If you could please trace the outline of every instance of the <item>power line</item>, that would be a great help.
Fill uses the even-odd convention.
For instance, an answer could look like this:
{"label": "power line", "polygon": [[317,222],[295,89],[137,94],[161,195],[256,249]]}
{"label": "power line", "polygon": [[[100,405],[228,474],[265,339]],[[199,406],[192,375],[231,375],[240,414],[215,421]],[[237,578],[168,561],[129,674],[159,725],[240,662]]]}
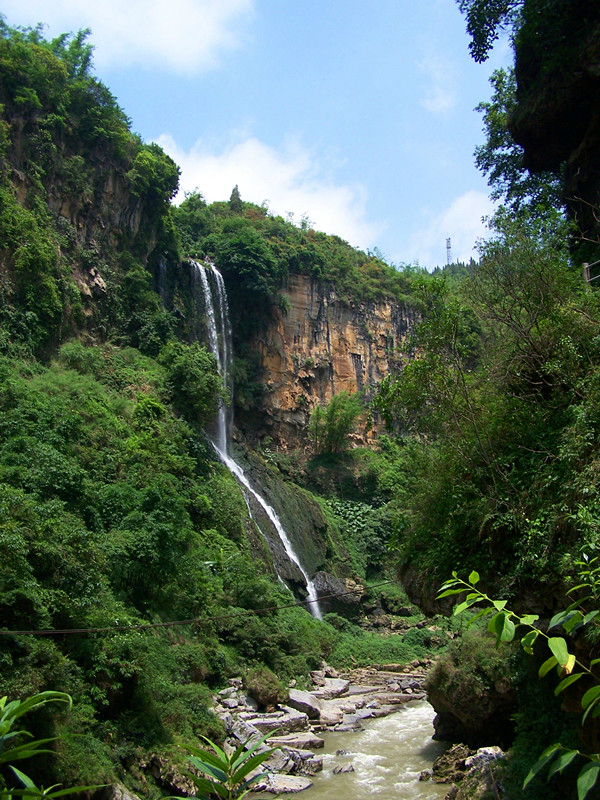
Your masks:
{"label": "power line", "polygon": [[[257,615],[297,607],[302,607],[323,600],[358,594],[359,589],[345,591],[321,596],[318,601],[298,601],[278,606],[272,606],[259,609],[242,609],[237,613],[222,614],[204,618],[194,618],[183,620],[167,621],[152,623],[143,623],[132,625],[119,625],[103,627],[35,630],[14,630],[10,631],[0,630],[0,636],[58,636],[82,634],[119,632],[134,630],[145,630],[203,623],[210,621],[218,621],[238,618],[250,615]],[[392,580],[386,580],[367,588],[374,589],[396,582]]]}

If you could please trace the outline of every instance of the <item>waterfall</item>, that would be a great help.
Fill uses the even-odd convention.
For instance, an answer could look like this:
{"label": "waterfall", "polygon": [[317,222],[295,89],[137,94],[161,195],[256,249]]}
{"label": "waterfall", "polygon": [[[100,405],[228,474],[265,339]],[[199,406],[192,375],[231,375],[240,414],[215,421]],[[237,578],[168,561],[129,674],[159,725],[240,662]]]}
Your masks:
{"label": "waterfall", "polygon": [[[192,261],[193,269],[200,279],[204,296],[209,348],[216,360],[224,386],[231,393],[231,361],[232,357],[231,330],[225,287],[223,277],[213,264],[204,264]],[[230,404],[221,401],[218,414],[216,430],[213,440],[213,445],[220,459],[246,490],[261,507],[277,533],[289,560],[297,567],[305,582],[307,593],[307,602],[310,612],[318,619],[322,619],[315,586],[302,564],[276,512],[252,486],[242,467],[230,456],[228,446],[231,423]],[[216,296],[216,309],[213,296]],[[214,287],[214,294],[211,279]]]}

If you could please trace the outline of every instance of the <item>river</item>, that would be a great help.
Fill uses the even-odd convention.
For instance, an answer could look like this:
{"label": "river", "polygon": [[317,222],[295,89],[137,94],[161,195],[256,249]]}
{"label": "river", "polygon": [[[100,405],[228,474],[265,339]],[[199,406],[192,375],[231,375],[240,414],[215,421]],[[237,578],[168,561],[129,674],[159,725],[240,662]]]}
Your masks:
{"label": "river", "polygon": [[[365,730],[354,733],[332,733],[324,735],[325,741],[323,771],[314,776],[314,786],[301,793],[302,800],[367,800],[378,795],[384,800],[429,800],[445,797],[449,786],[418,781],[420,772],[431,767],[436,757],[444,752],[446,745],[432,741],[434,711],[426,701],[418,701],[389,716],[365,724]],[[333,774],[334,767],[350,765],[354,768],[353,772]],[[344,755],[335,755],[340,751],[345,751]]]}

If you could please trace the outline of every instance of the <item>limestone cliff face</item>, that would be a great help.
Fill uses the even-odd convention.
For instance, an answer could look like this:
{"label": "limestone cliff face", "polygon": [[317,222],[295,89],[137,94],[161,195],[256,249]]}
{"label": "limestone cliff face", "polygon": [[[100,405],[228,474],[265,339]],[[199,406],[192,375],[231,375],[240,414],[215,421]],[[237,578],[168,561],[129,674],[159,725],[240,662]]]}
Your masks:
{"label": "limestone cliff face", "polygon": [[[253,345],[260,354],[267,389],[258,426],[254,424],[253,434],[259,437],[270,436],[281,447],[301,447],[307,443],[307,427],[311,412],[316,405],[327,403],[334,394],[341,392],[364,392],[367,399],[371,399],[377,386],[392,367],[396,366],[407,335],[417,320],[416,310],[390,300],[349,303],[340,299],[334,289],[304,275],[290,275],[286,289],[291,308],[255,339]],[[370,435],[364,420],[357,436],[357,442],[366,441]]]}

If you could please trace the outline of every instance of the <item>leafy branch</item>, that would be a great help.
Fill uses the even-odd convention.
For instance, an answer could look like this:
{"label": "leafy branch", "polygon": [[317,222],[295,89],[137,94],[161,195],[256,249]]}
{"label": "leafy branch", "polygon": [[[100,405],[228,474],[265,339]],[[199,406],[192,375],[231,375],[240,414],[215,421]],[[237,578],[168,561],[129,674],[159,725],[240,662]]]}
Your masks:
{"label": "leafy branch", "polygon": [[189,774],[199,792],[197,796],[198,800],[209,800],[216,797],[222,800],[240,800],[250,791],[252,787],[265,773],[257,774],[248,778],[248,775],[256,769],[273,753],[276,748],[256,752],[273,733],[269,733],[257,740],[248,747],[249,742],[244,742],[229,756],[217,745],[206,737],[202,737],[211,749],[188,745],[184,748],[191,754],[189,761],[192,766],[203,775]]}
{"label": "leafy branch", "polygon": [[[454,608],[454,616],[476,606],[482,606],[469,621],[468,626],[488,616],[488,630],[496,637],[496,644],[513,641],[519,635],[522,649],[529,655],[533,655],[536,641],[544,641],[551,654],[540,666],[538,674],[541,679],[555,668],[560,680],[554,691],[555,697],[584,677],[592,678],[593,685],[582,695],[582,727],[590,716],[594,718],[600,716],[600,679],[591,669],[600,662],[600,658],[592,659],[588,666],[570,652],[565,638],[548,633],[560,625],[569,636],[592,623],[600,612],[598,608],[586,612],[583,606],[590,601],[597,606],[600,593],[600,563],[597,557],[591,558],[584,556],[582,561],[574,562],[579,569],[580,582],[567,593],[584,592],[583,596],[552,617],[546,632],[538,627],[539,615],[531,614],[520,615],[508,608],[506,600],[492,598],[477,588],[481,576],[473,570],[466,581],[453,572],[452,579],[445,582],[440,589],[437,599],[467,594]],[[554,743],[542,752],[524,780],[524,790],[533,778],[547,768],[547,780],[563,771],[580,756],[587,761],[579,771],[577,781],[578,800],[584,800],[595,785],[600,774],[600,753],[589,754]]]}

